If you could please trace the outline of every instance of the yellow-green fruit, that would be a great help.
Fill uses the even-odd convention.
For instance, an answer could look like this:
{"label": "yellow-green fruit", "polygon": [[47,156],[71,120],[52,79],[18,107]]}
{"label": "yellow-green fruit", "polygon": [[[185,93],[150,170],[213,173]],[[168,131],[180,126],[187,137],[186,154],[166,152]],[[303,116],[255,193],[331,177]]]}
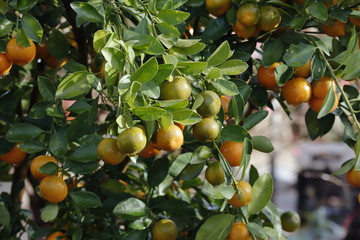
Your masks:
{"label": "yellow-green fruit", "polygon": [[202,142],[210,142],[216,139],[219,133],[219,126],[216,121],[212,118],[203,118],[200,122],[196,123],[193,128],[193,136],[198,140]]}
{"label": "yellow-green fruit", "polygon": [[136,127],[131,127],[127,129],[120,133],[117,139],[117,144],[119,149],[122,154],[134,155],[138,153],[144,149],[147,143],[147,139],[145,133],[142,128]]}
{"label": "yellow-green fruit", "polygon": [[221,166],[220,161],[218,161],[211,163],[207,168],[205,173],[205,177],[207,181],[211,184],[215,186],[217,186],[225,182],[225,177],[224,172]]}
{"label": "yellow-green fruit", "polygon": [[172,220],[168,219],[163,219],[155,223],[152,229],[152,234],[153,240],[176,240],[177,234],[177,227],[176,225]]}
{"label": "yellow-green fruit", "polygon": [[191,85],[189,81],[185,78],[181,76],[175,76],[172,82],[167,81],[167,80],[163,82],[160,88],[160,95],[161,99],[165,100],[186,99],[191,95]]}
{"label": "yellow-green fruit", "polygon": [[206,90],[208,91],[202,91],[201,95],[204,99],[203,103],[197,108],[197,111],[201,116],[206,118],[213,117],[220,111],[221,105],[221,101],[219,97],[215,92]]}
{"label": "yellow-green fruit", "polygon": [[119,164],[121,162],[125,159],[126,155],[121,153],[117,145],[117,140],[112,138],[105,138],[98,144],[97,151],[98,157],[106,163],[113,165]]}
{"label": "yellow-green fruit", "polygon": [[288,212],[284,212],[281,216],[281,223],[283,230],[284,230],[288,232],[293,232],[297,230],[300,227],[301,221],[299,214],[293,211],[286,211]]}

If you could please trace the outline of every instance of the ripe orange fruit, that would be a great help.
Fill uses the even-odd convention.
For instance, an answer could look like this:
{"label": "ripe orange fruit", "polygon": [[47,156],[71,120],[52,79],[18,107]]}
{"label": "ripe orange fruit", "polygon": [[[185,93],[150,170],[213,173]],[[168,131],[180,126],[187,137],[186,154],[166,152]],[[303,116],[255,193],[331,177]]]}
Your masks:
{"label": "ripe orange fruit", "polygon": [[131,127],[127,129],[120,133],[117,139],[117,143],[120,153],[124,154],[133,155],[137,154],[143,150],[146,146],[147,142],[147,138],[145,132],[142,128],[138,127]]}
{"label": "ripe orange fruit", "polygon": [[177,126],[173,124],[174,125],[170,125],[167,129],[161,128],[157,131],[156,135],[156,139],[155,148],[159,150],[172,151],[176,151],[174,150],[180,149],[184,141],[183,133],[181,129]]}
{"label": "ripe orange fruit", "polygon": [[309,101],[311,97],[311,86],[309,82],[304,78],[294,78],[285,83],[282,89],[282,94],[288,104],[293,105],[295,106],[305,102]]}
{"label": "ripe orange fruit", "polygon": [[346,34],[345,31],[345,23],[338,20],[331,20],[321,26],[325,34],[332,37],[338,37],[343,36]]}
{"label": "ripe orange fruit", "polygon": [[26,157],[26,153],[21,150],[21,149],[16,146],[19,144],[15,144],[13,148],[8,152],[5,154],[0,156],[0,160],[1,160],[10,164],[15,164],[16,166],[20,164]]}
{"label": "ripe orange fruit", "polygon": [[62,68],[68,61],[67,59],[63,59],[60,64],[60,60],[58,58],[54,57],[49,54],[45,58],[45,64],[48,66],[53,69],[56,69],[57,67]]}
{"label": "ripe orange fruit", "polygon": [[105,138],[98,144],[97,151],[98,157],[106,163],[113,165],[119,164],[120,163],[125,159],[126,155],[127,154],[122,154],[119,149],[117,144],[117,140],[112,138]]}
{"label": "ripe orange fruit", "polygon": [[36,47],[36,54],[35,58],[38,59],[43,59],[47,57],[49,53],[48,51],[48,47],[46,41],[43,45],[43,46],[37,44]]}
{"label": "ripe orange fruit", "polygon": [[256,32],[256,26],[246,26],[241,23],[238,21],[236,21],[235,25],[232,26],[233,31],[237,34],[238,37],[245,39],[247,39],[251,37],[254,37],[254,35]]}
{"label": "ripe orange fruit", "polygon": [[350,171],[346,173],[346,179],[348,182],[350,184],[356,187],[360,188],[360,171],[355,171],[354,168],[350,170]]}
{"label": "ripe orange fruit", "polygon": [[270,66],[267,68],[266,68],[262,65],[259,67],[257,75],[258,80],[260,84],[260,85],[269,90],[277,90],[279,87],[276,82],[275,77],[275,70],[278,65],[280,65],[280,63],[276,62]]}
{"label": "ripe orange fruit", "polygon": [[238,8],[237,13],[237,21],[239,21],[242,25],[249,26],[255,26],[258,22],[260,18],[260,10],[257,4],[253,3],[245,3]]}
{"label": "ripe orange fruit", "polygon": [[153,143],[149,142],[145,148],[145,149],[140,152],[139,155],[140,156],[144,158],[149,158],[155,156],[160,153],[160,151],[156,149],[154,144]]}
{"label": "ripe orange fruit", "polygon": [[216,121],[212,118],[203,118],[200,122],[196,123],[193,127],[193,135],[198,141],[205,142],[210,142],[216,139],[219,134],[220,128],[219,130],[219,126]]}
{"label": "ripe orange fruit", "polygon": [[227,238],[229,240],[251,240],[251,236],[247,228],[245,223],[239,222],[237,222],[233,224],[229,234]]}
{"label": "ripe orange fruit", "polygon": [[276,7],[271,6],[267,5],[269,6],[264,6],[260,8],[260,18],[258,24],[259,29],[266,32],[270,31],[277,27],[280,23],[281,21],[281,17],[280,13]]}
{"label": "ripe orange fruit", "polygon": [[225,96],[226,95],[222,95],[220,96],[221,104],[221,105],[223,109],[224,113],[228,113],[230,101],[231,101],[231,97]]}
{"label": "ripe orange fruit", "polygon": [[216,161],[216,162],[211,163],[207,168],[205,172],[205,179],[211,184],[215,186],[219,185],[225,182],[225,176],[224,172],[220,163],[220,161]]}
{"label": "ripe orange fruit", "polygon": [[235,192],[235,193],[232,198],[228,201],[230,205],[234,208],[237,208],[242,207],[248,205],[252,198],[252,189],[251,185],[247,182],[243,180],[237,183],[238,188],[240,192]]}
{"label": "ripe orange fruit", "polygon": [[324,98],[326,97],[329,90],[331,87],[335,92],[336,88],[335,83],[333,79],[327,76],[323,76],[318,80],[313,81],[311,85],[312,91],[312,96],[316,97],[317,98]]}
{"label": "ripe orange fruit", "polygon": [[30,45],[32,46],[27,47],[23,47],[17,44],[16,39],[17,38],[12,38],[7,44],[7,50],[6,55],[7,59],[15,64],[20,65],[18,66],[23,66],[32,61],[35,57],[36,53],[36,49],[35,45],[32,40],[29,39]]}
{"label": "ripe orange fruit", "polygon": [[216,115],[220,110],[221,105],[221,101],[219,97],[215,92],[207,90],[208,91],[204,91],[200,94],[204,99],[204,100],[201,105],[197,108],[197,112],[203,117],[208,118],[216,116]]}
{"label": "ripe orange fruit", "polygon": [[176,239],[178,232],[176,224],[171,220],[169,219],[163,219],[157,222],[156,222],[152,229],[152,234],[153,240],[176,240]]}
{"label": "ripe orange fruit", "polygon": [[242,154],[244,145],[242,142],[238,142],[226,141],[221,144],[220,149],[221,152],[224,157],[232,167],[235,167],[240,166],[242,158]]}
{"label": "ripe orange fruit", "polygon": [[59,231],[52,233],[51,235],[47,236],[46,240],[60,240],[60,239],[64,240],[68,240],[67,236],[66,238],[63,232]]}
{"label": "ripe orange fruit", "polygon": [[5,54],[0,53],[0,75],[4,76],[5,75],[11,70],[12,66],[12,62],[8,60]]}
{"label": "ripe orange fruit", "polygon": [[206,8],[209,13],[217,17],[219,17],[225,15],[228,10],[231,6],[232,5],[232,1],[230,0],[206,0],[205,3]]}
{"label": "ripe orange fruit", "polygon": [[45,178],[41,180],[40,185],[40,192],[44,198],[46,200],[52,203],[58,203],[64,200],[66,197],[68,193],[68,189],[67,185],[64,180],[63,180],[56,176],[46,176]]}
{"label": "ripe orange fruit", "polygon": [[47,175],[39,171],[39,168],[49,162],[53,162],[53,163],[57,164],[57,160],[54,157],[45,155],[40,155],[33,159],[31,163],[30,168],[32,174],[35,178],[40,180],[46,177]]}
{"label": "ripe orange fruit", "polygon": [[[315,112],[320,112],[322,105],[325,99],[326,98],[317,98],[312,96],[308,102],[311,109]],[[330,111],[328,112],[330,113],[334,111],[338,106],[339,100],[337,94],[335,94],[335,101],[334,105]]]}
{"label": "ripe orange fruit", "polygon": [[161,99],[166,100],[183,99],[187,99],[191,94],[191,85],[189,81],[185,78],[181,76],[175,76],[172,82],[167,81],[167,80],[163,82],[160,88],[160,95]]}
{"label": "ripe orange fruit", "polygon": [[288,232],[293,232],[295,231],[300,227],[301,221],[299,214],[293,211],[288,211],[281,214],[281,223],[283,230],[287,231]]}
{"label": "ripe orange fruit", "polygon": [[295,70],[294,72],[294,76],[299,77],[306,78],[310,75],[311,71],[311,59],[302,66],[300,67],[295,67],[294,70]]}

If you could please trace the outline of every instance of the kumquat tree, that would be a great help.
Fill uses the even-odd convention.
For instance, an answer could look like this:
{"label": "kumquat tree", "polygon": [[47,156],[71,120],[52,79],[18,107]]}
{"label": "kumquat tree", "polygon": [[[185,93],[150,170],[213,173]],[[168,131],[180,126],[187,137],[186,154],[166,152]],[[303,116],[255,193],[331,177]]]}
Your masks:
{"label": "kumquat tree", "polygon": [[[62,239],[187,240],[234,240],[287,239],[287,232],[296,231],[300,225],[300,217],[296,212],[284,211],[273,204],[273,176],[268,173],[260,174],[252,163],[254,150],[269,153],[275,150],[269,136],[253,135],[251,129],[268,117],[271,111],[284,111],[290,118],[297,105],[309,105],[304,118],[310,139],[320,138],[331,130],[336,119],[340,120],[344,128],[343,141],[354,150],[354,158],[344,163],[334,175],[343,178],[356,187],[360,187],[360,105],[358,85],[360,74],[360,2],[356,0],[259,0],[96,0],[82,1],[60,0],[0,0],[0,182],[11,182],[11,189],[0,194],[0,239]],[[27,208],[22,204],[25,194],[29,195]],[[274,109],[273,102],[279,103],[280,109]]]}

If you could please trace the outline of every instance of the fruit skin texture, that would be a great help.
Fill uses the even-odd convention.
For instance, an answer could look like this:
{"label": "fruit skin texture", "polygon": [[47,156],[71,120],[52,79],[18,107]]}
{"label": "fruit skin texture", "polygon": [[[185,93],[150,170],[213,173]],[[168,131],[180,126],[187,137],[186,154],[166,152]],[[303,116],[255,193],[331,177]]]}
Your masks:
{"label": "fruit skin texture", "polygon": [[252,189],[251,185],[247,182],[243,180],[241,182],[240,180],[237,184],[239,190],[242,194],[235,192],[235,193],[232,198],[228,201],[230,205],[234,208],[237,208],[242,207],[248,205],[252,198]]}
{"label": "fruit skin texture", "polygon": [[350,170],[350,171],[346,173],[346,179],[348,182],[350,184],[356,187],[360,188],[360,171],[355,171],[354,168]]}
{"label": "fruit skin texture", "polygon": [[336,21],[330,21],[326,24],[323,24],[322,27],[325,34],[332,37],[338,37],[343,36],[346,34],[345,31],[345,23],[338,20],[334,20]]}
{"label": "fruit skin texture", "polygon": [[233,31],[236,33],[239,38],[248,39],[255,36],[256,30],[256,26],[246,26],[241,23],[238,21],[236,21],[235,25],[232,26]]}
{"label": "fruit skin texture", "polygon": [[305,78],[309,77],[309,76],[311,72],[311,58],[309,61],[304,64],[304,65],[300,67],[296,67],[294,68],[295,72],[294,71],[294,76],[299,77]]}
{"label": "fruit skin texture", "polygon": [[58,203],[64,200],[66,197],[68,193],[68,188],[64,180],[61,179],[56,176],[46,176],[45,178],[41,180],[40,187],[40,191],[43,197],[48,201],[52,203]]}
{"label": "fruit skin texture", "polygon": [[176,225],[172,220],[168,219],[163,219],[159,221],[153,226],[152,231],[153,240],[176,240],[178,230]]}
{"label": "fruit skin texture", "polygon": [[97,151],[98,157],[106,163],[113,165],[119,164],[120,163],[125,159],[126,155],[121,153],[117,145],[117,140],[112,138],[105,138],[98,144]]}
{"label": "fruit skin texture", "polygon": [[52,235],[47,236],[46,240],[56,240],[61,238],[57,238],[59,237],[63,237],[62,240],[68,240],[67,236],[66,238],[65,236],[62,232],[58,231],[51,234]]}
{"label": "fruit skin texture", "polygon": [[220,147],[220,150],[225,159],[227,160],[230,165],[230,166],[235,167],[240,166],[242,158],[242,154],[244,145],[242,142],[238,142],[226,141],[225,142],[224,141]]}
{"label": "fruit skin texture", "polygon": [[205,3],[207,11],[211,14],[217,17],[219,17],[225,15],[228,10],[231,6],[232,4],[231,0],[206,0]]}
{"label": "fruit skin texture", "polygon": [[32,61],[35,57],[36,53],[36,49],[35,45],[32,40],[29,39],[30,45],[32,46],[26,47],[27,48],[22,47],[16,43],[16,38],[12,38],[7,44],[7,48],[6,57],[15,64],[20,65],[18,66],[23,66]]}
{"label": "fruit skin texture", "polygon": [[205,172],[205,177],[207,181],[211,184],[215,186],[219,185],[225,182],[225,177],[224,172],[221,166],[220,161],[216,161],[216,162],[211,163],[207,168]]}
{"label": "fruit skin texture", "polygon": [[8,60],[5,54],[0,53],[0,75],[4,75],[3,76],[9,72],[11,70],[12,66],[12,62]]}
{"label": "fruit skin texture", "polygon": [[45,155],[40,155],[33,159],[31,163],[30,168],[32,174],[35,178],[40,180],[46,177],[47,175],[39,171],[39,168],[49,162],[53,162],[53,163],[57,164],[57,160],[54,157]]}
{"label": "fruit skin texture", "polygon": [[219,126],[216,121],[212,118],[203,118],[200,122],[196,123],[193,127],[193,135],[198,141],[205,142],[210,142],[216,139],[220,131]]}
{"label": "fruit skin texture", "polygon": [[282,94],[288,104],[293,105],[295,106],[305,102],[309,101],[311,97],[311,86],[309,82],[306,79],[302,78],[294,78],[290,80],[283,86],[282,90]]}
{"label": "fruit skin texture", "polygon": [[277,27],[280,23],[281,19],[281,17],[280,13],[276,7],[270,6],[264,6],[260,8],[260,18],[258,24],[259,29],[266,32],[270,31]]}
{"label": "fruit skin texture", "polygon": [[230,240],[251,240],[251,236],[248,230],[247,229],[246,224],[241,222],[237,222],[233,224],[230,232],[227,239]]}
{"label": "fruit skin texture", "polygon": [[267,68],[266,68],[262,65],[259,67],[257,75],[260,85],[269,90],[275,90],[279,89],[279,87],[276,82],[275,77],[275,70],[278,65],[280,65],[280,63],[276,62],[270,66]]}
{"label": "fruit skin texture", "polygon": [[155,148],[159,150],[172,151],[174,151],[180,149],[184,141],[183,133],[181,129],[177,126],[173,124],[174,125],[170,125],[167,129],[161,128],[157,131],[156,135],[156,139]]}
{"label": "fruit skin texture", "polygon": [[203,117],[207,118],[216,116],[216,115],[220,110],[221,105],[221,101],[219,97],[215,92],[206,90],[208,91],[204,91],[200,94],[204,99],[203,103],[197,108],[197,112]]}
{"label": "fruit skin texture", "polygon": [[316,97],[317,98],[325,98],[330,88],[333,88],[334,92],[336,89],[334,80],[327,76],[323,76],[318,80],[313,81],[311,85],[312,89],[312,96]]}
{"label": "fruit skin texture", "polygon": [[185,78],[180,76],[175,76],[172,82],[167,81],[167,80],[163,82],[160,88],[160,95],[161,99],[165,100],[186,99],[191,95],[191,85],[189,81]]}
{"label": "fruit skin texture", "polygon": [[21,149],[17,147],[17,143],[10,151],[5,154],[0,156],[0,160],[1,160],[10,164],[12,164],[19,165],[26,157],[26,153],[21,150]]}
{"label": "fruit skin texture", "polygon": [[138,127],[131,127],[127,129],[120,133],[117,139],[117,143],[120,153],[124,154],[133,155],[137,154],[143,150],[146,146],[147,142],[146,134],[145,134],[144,130]]}
{"label": "fruit skin texture", "polygon": [[149,142],[147,146],[146,146],[144,150],[142,150],[139,154],[139,156],[145,158],[149,158],[154,156],[160,153],[160,151],[156,149],[154,144],[150,142]]}
{"label": "fruit skin texture", "polygon": [[301,222],[300,216],[296,212],[292,211],[286,211],[288,212],[284,212],[281,216],[281,223],[283,230],[287,231],[288,232],[293,232],[297,230],[300,226]]}
{"label": "fruit skin texture", "polygon": [[258,6],[256,4],[252,3],[247,3],[242,5],[241,5],[237,11],[236,16],[237,14],[237,21],[238,21],[242,24],[249,27],[251,26],[255,26],[258,22],[260,18],[260,10]]}
{"label": "fruit skin texture", "polygon": [[[322,105],[325,100],[325,98],[321,98],[311,97],[308,103],[309,103],[310,108],[315,112],[319,113],[321,109]],[[335,102],[333,107],[332,108],[329,112],[330,113],[334,111],[338,106],[339,100],[337,94],[335,94]]]}

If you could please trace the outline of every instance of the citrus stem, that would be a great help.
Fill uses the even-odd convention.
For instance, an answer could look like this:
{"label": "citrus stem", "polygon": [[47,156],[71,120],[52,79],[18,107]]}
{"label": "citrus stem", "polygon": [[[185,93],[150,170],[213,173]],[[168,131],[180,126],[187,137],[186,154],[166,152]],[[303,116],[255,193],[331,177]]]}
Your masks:
{"label": "citrus stem", "polygon": [[320,48],[319,51],[321,55],[321,56],[325,62],[326,66],[329,71],[331,76],[335,81],[335,83],[337,87],[341,93],[342,98],[347,106],[353,119],[353,124],[355,128],[359,131],[360,131],[360,124],[357,119],[355,112],[346,94],[341,86],[339,81],[338,81],[336,76],[331,66],[327,60],[322,50]]}

